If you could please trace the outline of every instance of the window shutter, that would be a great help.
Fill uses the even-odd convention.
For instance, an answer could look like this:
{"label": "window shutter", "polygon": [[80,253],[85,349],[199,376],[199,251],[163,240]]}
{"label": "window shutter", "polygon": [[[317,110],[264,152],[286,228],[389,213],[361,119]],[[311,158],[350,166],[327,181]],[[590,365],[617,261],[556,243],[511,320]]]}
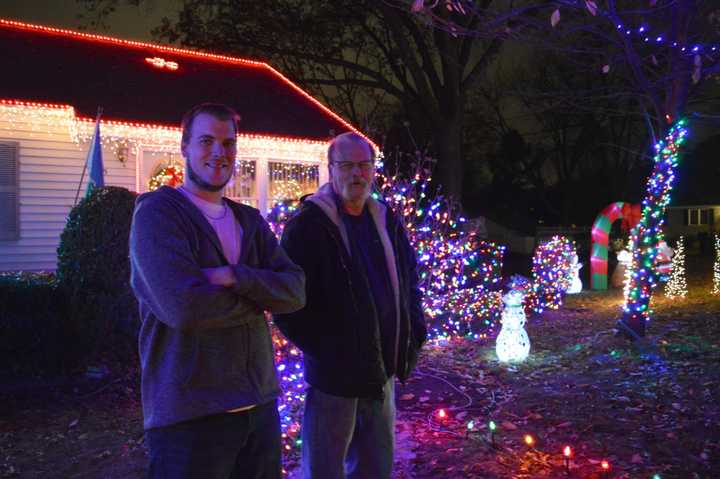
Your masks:
{"label": "window shutter", "polygon": [[20,238],[19,221],[19,145],[15,142],[0,142],[0,240],[16,240]]}

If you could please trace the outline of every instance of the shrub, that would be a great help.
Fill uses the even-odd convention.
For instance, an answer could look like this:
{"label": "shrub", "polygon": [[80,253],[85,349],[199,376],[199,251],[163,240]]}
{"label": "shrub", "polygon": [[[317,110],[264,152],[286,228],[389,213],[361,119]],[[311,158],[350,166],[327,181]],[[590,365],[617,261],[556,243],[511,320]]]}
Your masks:
{"label": "shrub", "polygon": [[58,288],[54,277],[49,274],[9,273],[0,275],[0,361],[3,365],[3,373],[13,376],[20,375],[39,375],[54,374],[71,370],[78,362],[79,356],[74,348],[70,347],[75,331],[70,324],[67,298]]}
{"label": "shrub", "polygon": [[78,338],[80,346],[89,349],[90,354],[103,348],[107,351],[121,349],[129,345],[134,345],[138,324],[136,302],[129,285],[130,272],[129,255],[129,235],[136,194],[120,187],[103,187],[95,190],[72,209],[61,237],[58,252],[57,278],[61,289],[69,297],[71,321],[80,333]]}

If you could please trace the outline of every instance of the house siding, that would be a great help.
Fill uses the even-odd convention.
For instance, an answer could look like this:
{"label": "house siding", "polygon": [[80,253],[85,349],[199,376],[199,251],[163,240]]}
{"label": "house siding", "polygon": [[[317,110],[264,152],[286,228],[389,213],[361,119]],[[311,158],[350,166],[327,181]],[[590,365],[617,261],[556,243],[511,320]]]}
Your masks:
{"label": "house siding", "polygon": [[[0,241],[0,271],[14,271],[18,270],[33,271],[56,270],[56,253],[60,236],[74,202],[89,143],[73,141],[70,129],[40,115],[35,115],[19,121],[16,116],[0,115],[0,141],[13,141],[19,143],[19,211],[20,237],[16,240]],[[120,186],[135,190],[135,161],[131,156],[124,163],[119,161],[114,153],[103,148],[106,185]],[[87,183],[87,171],[80,189],[80,195],[84,194]]]}

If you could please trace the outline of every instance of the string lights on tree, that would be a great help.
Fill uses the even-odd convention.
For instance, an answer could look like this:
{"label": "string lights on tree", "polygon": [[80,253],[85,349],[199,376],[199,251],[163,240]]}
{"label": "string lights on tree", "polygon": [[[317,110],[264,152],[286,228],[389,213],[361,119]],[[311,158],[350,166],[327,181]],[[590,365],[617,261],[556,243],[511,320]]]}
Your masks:
{"label": "string lights on tree", "polygon": [[409,239],[416,252],[424,312],[429,323],[430,336],[439,339],[454,337],[481,338],[496,324],[502,310],[501,294],[492,288],[500,282],[504,247],[491,243],[477,240],[469,229],[465,218],[460,214],[458,205],[439,194],[430,197],[429,186],[432,180],[431,171],[432,159],[419,156],[414,158],[415,170],[411,175],[389,174],[382,157],[378,162],[376,180],[378,191],[373,194],[375,198],[381,199],[394,210],[407,230]]}
{"label": "string lights on tree", "polygon": [[716,234],[714,236],[714,241],[715,259],[713,269],[713,287],[711,292],[714,296],[720,294],[720,235]]}
{"label": "string lights on tree", "polygon": [[647,183],[646,193],[642,203],[641,220],[632,232],[632,240],[636,246],[633,251],[633,271],[630,282],[629,292],[622,319],[618,323],[618,328],[634,339],[644,336],[647,321],[651,318],[650,302],[653,289],[658,285],[659,277],[656,267],[656,260],[660,243],[663,239],[663,228],[665,210],[670,201],[670,197],[675,177],[675,170],[678,164],[680,148],[686,139],[687,132],[685,120],[680,120],[670,128],[665,139],[655,145],[656,154],[654,159],[655,165]]}
{"label": "string lights on tree", "polygon": [[533,258],[532,276],[533,274],[532,291],[527,297],[526,306],[537,313],[541,313],[546,309],[558,309],[562,304],[563,297],[571,285],[573,276],[573,260],[578,257],[574,245],[568,238],[561,236],[555,236],[541,244],[536,248]]}
{"label": "string lights on tree", "polygon": [[687,286],[685,260],[685,254],[684,239],[682,236],[677,240],[675,251],[672,257],[672,263],[668,281],[665,286],[665,295],[669,298],[686,298],[688,291]]}

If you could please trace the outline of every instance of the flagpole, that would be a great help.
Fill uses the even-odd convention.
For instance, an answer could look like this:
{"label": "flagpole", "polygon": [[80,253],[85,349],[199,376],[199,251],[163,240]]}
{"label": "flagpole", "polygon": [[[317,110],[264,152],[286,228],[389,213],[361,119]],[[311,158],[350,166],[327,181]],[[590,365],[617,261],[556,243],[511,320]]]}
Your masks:
{"label": "flagpole", "polygon": [[[82,185],[87,168],[88,162],[88,158],[86,157],[83,168],[80,180],[77,187],[76,194],[73,205],[74,206],[76,205],[79,196],[79,192]],[[100,105],[97,110],[96,125],[99,123],[102,113],[103,109]],[[93,141],[91,138],[91,143]]]}

